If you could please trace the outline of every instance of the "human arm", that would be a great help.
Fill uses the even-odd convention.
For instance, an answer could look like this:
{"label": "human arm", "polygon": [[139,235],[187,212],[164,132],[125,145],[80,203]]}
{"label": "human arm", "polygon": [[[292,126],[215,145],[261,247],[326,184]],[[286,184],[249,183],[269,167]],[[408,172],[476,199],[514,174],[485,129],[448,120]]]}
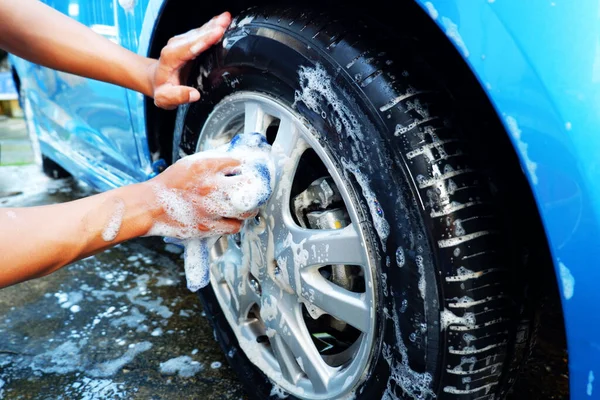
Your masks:
{"label": "human arm", "polygon": [[[222,177],[231,172],[239,163],[230,159],[213,159],[190,163],[176,163],[150,181],[127,186],[100,194],[62,204],[25,208],[0,208],[0,288],[30,279],[46,275],[70,263],[94,254],[129,239],[146,235],[162,235],[165,230],[179,238],[184,239],[214,232],[227,233],[237,232],[241,225],[241,220],[215,214],[202,202],[216,189],[214,177]],[[186,202],[195,206],[189,210],[188,221],[178,221],[172,210],[175,201],[175,206]],[[175,195],[174,200],[160,198],[165,193]]]}
{"label": "human arm", "polygon": [[134,90],[154,98],[157,106],[168,109],[199,99],[200,94],[196,89],[181,85],[181,70],[186,63],[220,40],[231,19],[230,13],[224,13],[214,18],[202,27],[172,38],[162,51],[159,60],[144,57],[134,53],[112,42],[71,18],[66,16],[37,0],[0,0],[0,47],[18,56],[38,64],[77,75],[111,83]]}

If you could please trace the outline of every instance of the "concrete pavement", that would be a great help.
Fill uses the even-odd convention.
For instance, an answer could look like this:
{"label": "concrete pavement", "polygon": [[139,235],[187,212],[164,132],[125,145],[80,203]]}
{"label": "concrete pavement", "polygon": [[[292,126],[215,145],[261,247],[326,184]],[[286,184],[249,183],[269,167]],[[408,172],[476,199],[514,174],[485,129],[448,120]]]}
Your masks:
{"label": "concrete pavement", "polygon": [[[0,398],[23,399],[243,399],[243,391],[213,337],[212,329],[204,316],[196,296],[186,289],[183,266],[178,249],[164,244],[161,239],[141,238],[121,245],[73,264],[51,275],[0,290]],[[91,194],[90,189],[69,179],[53,181],[41,174],[37,165],[22,167],[0,167],[0,187],[8,196],[0,197],[0,207],[30,206],[63,202]],[[44,229],[44,221],[39,221],[39,229]]]}

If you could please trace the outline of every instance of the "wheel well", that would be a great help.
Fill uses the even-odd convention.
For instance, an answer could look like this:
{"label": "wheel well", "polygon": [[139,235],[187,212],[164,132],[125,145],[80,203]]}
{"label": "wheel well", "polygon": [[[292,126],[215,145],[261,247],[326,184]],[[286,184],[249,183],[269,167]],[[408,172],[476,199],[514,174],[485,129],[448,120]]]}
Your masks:
{"label": "wheel well", "polygon": [[[545,292],[554,295],[558,292],[557,284],[546,237],[538,210],[530,187],[521,169],[520,162],[513,146],[496,112],[475,76],[459,53],[439,28],[415,2],[400,2],[393,5],[400,8],[400,12],[380,12],[389,7],[389,1],[376,0],[362,6],[356,6],[352,12],[389,31],[392,36],[410,36],[422,44],[418,48],[430,50],[423,55],[435,71],[441,84],[446,87],[456,105],[458,117],[468,141],[473,149],[472,153],[482,166],[489,166],[498,178],[500,200],[510,226],[510,233],[527,245],[531,262],[535,269],[528,272],[529,278]],[[251,6],[259,6],[275,3],[268,0],[229,0],[225,9],[222,4],[206,2],[188,2],[184,0],[168,0],[157,21],[157,27],[152,37],[149,53],[150,57],[158,57],[162,48],[172,36],[196,27],[218,13],[228,10],[234,15]],[[149,146],[152,153],[158,152],[170,165],[172,156],[172,135],[175,123],[176,112],[159,109],[146,99],[146,118]],[[348,8],[348,4],[338,0],[308,0],[303,3],[308,7],[326,9],[335,14]],[[282,5],[298,3],[290,0],[276,2]]]}

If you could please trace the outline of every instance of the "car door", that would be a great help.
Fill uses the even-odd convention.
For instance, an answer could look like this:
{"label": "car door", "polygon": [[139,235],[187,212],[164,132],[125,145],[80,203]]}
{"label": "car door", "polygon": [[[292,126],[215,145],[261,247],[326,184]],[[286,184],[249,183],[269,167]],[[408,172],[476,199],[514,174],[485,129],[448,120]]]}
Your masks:
{"label": "car door", "polygon": [[[58,88],[52,96],[51,101],[55,102],[58,108],[64,110],[70,119],[69,147],[85,159],[86,164],[95,169],[94,174],[105,174],[108,180],[119,185],[134,180],[138,181],[146,179],[146,172],[142,171],[140,158],[133,133],[126,90],[114,85],[61,72],[48,70],[48,74],[55,75],[54,81],[58,83]],[[118,7],[117,0],[44,0],[48,5],[86,25],[97,33],[120,45],[118,31]]]}

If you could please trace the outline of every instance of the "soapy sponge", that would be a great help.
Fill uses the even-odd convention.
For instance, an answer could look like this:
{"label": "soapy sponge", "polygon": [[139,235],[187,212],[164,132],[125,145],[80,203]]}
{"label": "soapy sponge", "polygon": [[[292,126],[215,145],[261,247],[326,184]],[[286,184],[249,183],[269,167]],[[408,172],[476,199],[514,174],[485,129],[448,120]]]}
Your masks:
{"label": "soapy sponge", "polygon": [[[233,218],[238,218],[247,213],[256,210],[268,200],[272,192],[275,175],[274,163],[271,157],[271,147],[267,142],[265,137],[259,133],[237,134],[229,143],[218,148],[199,153],[183,158],[181,162],[196,162],[203,159],[228,157],[239,161],[240,165],[234,173],[237,178],[231,185],[221,183],[216,189],[207,196],[205,206],[217,215]],[[194,292],[209,284],[209,254],[212,247],[222,234],[218,232],[207,232],[201,237],[195,237],[183,240],[164,238],[167,242],[179,244],[185,246],[184,261],[187,284],[188,289]]]}

